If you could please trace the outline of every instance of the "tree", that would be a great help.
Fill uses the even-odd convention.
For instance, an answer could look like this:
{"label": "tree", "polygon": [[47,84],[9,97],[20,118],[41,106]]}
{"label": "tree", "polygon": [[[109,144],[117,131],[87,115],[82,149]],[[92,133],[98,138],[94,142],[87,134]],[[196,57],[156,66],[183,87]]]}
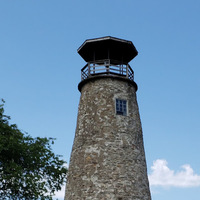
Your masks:
{"label": "tree", "polygon": [[55,139],[51,138],[33,138],[29,135],[19,130],[15,124],[9,124],[10,117],[4,114],[4,103],[3,99],[0,105],[0,199],[27,200],[34,200],[39,199],[43,200],[48,199],[52,199],[54,192],[60,190],[62,185],[66,180],[67,168],[65,167],[65,163],[59,156],[54,154],[52,151],[51,145],[53,144]]}

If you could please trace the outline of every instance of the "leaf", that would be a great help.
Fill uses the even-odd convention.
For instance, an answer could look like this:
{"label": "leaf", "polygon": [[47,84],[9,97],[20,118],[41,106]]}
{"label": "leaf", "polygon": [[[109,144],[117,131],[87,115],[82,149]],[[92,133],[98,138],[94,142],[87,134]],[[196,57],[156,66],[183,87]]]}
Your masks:
{"label": "leaf", "polygon": [[2,101],[3,104],[0,105],[0,199],[22,200],[31,199],[52,199],[53,192],[60,190],[62,185],[66,181],[66,177],[67,169],[64,165],[66,162],[60,158],[61,156],[55,154],[50,146],[54,144],[55,138],[44,138],[36,137],[38,138],[33,138],[29,135],[20,131],[15,124],[9,124],[10,117],[5,115],[4,114],[4,108],[3,108],[5,101]]}

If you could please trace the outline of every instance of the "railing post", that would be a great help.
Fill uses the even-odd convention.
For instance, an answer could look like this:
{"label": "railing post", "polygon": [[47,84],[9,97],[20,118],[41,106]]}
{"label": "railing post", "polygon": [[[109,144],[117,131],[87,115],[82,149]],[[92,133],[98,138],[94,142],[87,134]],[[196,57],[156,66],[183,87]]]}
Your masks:
{"label": "railing post", "polygon": [[128,79],[128,63],[126,66],[126,76]]}
{"label": "railing post", "polygon": [[110,58],[108,61],[108,73],[110,73],[110,67],[111,63],[110,62]]}
{"label": "railing post", "polygon": [[95,63],[93,63],[93,74],[95,74]]}
{"label": "railing post", "polygon": [[83,71],[81,69],[81,80],[83,80]]}
{"label": "railing post", "polygon": [[110,70],[110,60],[104,60],[104,64],[106,69],[106,74],[109,74]]}
{"label": "railing post", "polygon": [[90,75],[90,63],[88,61],[88,78]]}

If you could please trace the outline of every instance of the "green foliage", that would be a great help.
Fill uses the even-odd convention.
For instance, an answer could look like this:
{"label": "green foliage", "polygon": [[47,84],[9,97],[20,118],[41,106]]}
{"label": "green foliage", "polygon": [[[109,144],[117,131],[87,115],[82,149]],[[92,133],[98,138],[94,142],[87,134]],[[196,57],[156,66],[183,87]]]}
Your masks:
{"label": "green foliage", "polygon": [[4,109],[3,107],[5,102],[2,99],[2,104],[0,104],[0,199],[27,200],[34,200],[39,199],[43,200],[48,199],[52,199],[54,192],[60,190],[63,183],[65,182],[67,170],[65,166],[64,167],[65,162],[57,155],[52,152],[51,146],[54,142],[54,138],[33,138],[29,135],[20,131],[15,124],[10,125],[9,123],[10,117],[5,115],[4,114]]}

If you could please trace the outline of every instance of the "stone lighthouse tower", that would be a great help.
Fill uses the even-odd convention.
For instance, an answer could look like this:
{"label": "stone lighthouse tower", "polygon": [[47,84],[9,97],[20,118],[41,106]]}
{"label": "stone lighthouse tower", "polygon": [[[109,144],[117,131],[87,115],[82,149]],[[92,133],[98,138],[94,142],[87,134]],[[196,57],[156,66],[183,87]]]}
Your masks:
{"label": "stone lighthouse tower", "polygon": [[66,189],[65,200],[150,200],[151,198],[148,181],[142,130],[137,101],[136,98],[137,85],[134,81],[134,72],[128,63],[135,57],[138,53],[132,42],[112,37],[103,37],[101,38],[86,40],[77,51],[87,64],[81,70],[81,81],[78,86],[79,91],[81,92],[76,131],[70,162]]}

